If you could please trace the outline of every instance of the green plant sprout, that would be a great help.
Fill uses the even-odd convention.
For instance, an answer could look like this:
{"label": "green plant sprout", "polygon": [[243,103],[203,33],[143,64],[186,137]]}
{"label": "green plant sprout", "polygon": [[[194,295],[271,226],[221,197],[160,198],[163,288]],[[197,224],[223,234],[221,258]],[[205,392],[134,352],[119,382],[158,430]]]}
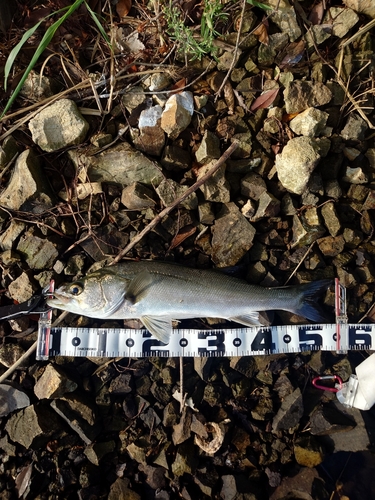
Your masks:
{"label": "green plant sprout", "polygon": [[66,11],[58,20],[47,29],[34,54],[22,77],[7,103],[0,117],[1,119],[12,105],[20,91],[26,79],[30,72],[35,66],[39,58],[51,41],[57,30],[64,21],[69,18],[80,5],[84,3],[88,11],[106,42],[110,48],[112,50],[109,38],[97,17],[85,0],[76,0],[70,7],[66,7],[49,15],[44,18],[31,28],[25,32],[20,41],[12,50],[7,59],[4,70],[4,88],[6,91],[9,74],[19,52],[28,39],[30,38],[40,25],[40,24],[53,15]]}
{"label": "green plant sprout", "polygon": [[196,37],[192,28],[185,25],[185,21],[180,10],[170,2],[165,6],[163,10],[167,25],[167,32],[171,39],[177,42],[179,51],[194,59],[200,60],[204,54],[210,54],[215,57],[216,48],[213,44],[214,38],[220,34],[214,28],[216,22],[225,19],[228,15],[222,12],[223,6],[219,0],[203,0],[203,13],[202,13],[200,38]]}

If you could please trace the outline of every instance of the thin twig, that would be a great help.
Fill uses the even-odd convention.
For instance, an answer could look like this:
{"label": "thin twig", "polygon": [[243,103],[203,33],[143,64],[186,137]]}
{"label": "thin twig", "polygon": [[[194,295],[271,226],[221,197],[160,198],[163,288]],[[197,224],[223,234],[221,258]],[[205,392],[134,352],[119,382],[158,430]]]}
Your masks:
{"label": "thin twig", "polygon": [[239,50],[240,40],[243,22],[245,8],[247,3],[246,0],[243,0],[243,2],[240,20],[240,24],[239,24],[237,36],[236,43],[233,54],[233,58],[229,69],[227,72],[219,89],[216,93],[216,97],[217,99],[220,95],[227,81],[230,76],[235,65],[237,61],[237,55]]}
{"label": "thin twig", "polygon": [[315,242],[316,241],[312,242],[305,254],[303,256],[301,260],[296,267],[292,273],[288,278],[284,284],[284,286],[287,285],[287,284],[297,271],[311,250],[315,243]]}
{"label": "thin twig", "polygon": [[238,142],[234,141],[228,149],[223,154],[209,171],[209,172],[200,178],[196,183],[186,190],[184,194],[173,201],[172,204],[167,207],[158,214],[138,235],[134,237],[131,241],[114,259],[109,265],[113,265],[120,261],[139,241],[155,227],[159,224],[159,222],[190,195],[194,192],[210,178],[222,165],[231,155],[238,146]]}

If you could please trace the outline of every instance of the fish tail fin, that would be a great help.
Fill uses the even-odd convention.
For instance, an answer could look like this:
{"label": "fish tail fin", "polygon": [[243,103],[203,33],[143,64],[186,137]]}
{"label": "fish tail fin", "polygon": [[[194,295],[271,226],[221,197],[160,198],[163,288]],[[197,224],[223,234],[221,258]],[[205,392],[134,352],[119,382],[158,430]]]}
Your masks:
{"label": "fish tail fin", "polygon": [[299,286],[300,295],[299,296],[299,303],[296,310],[294,312],[297,314],[317,323],[323,323],[327,321],[327,317],[321,308],[317,303],[317,297],[321,295],[332,284],[332,280],[327,279],[323,280],[320,280]]}

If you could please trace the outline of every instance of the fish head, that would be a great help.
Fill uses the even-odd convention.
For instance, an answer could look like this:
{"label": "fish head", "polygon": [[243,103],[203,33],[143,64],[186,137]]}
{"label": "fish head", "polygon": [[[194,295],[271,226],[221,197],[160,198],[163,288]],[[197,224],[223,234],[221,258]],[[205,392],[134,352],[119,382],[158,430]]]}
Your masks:
{"label": "fish head", "polygon": [[107,269],[102,269],[91,274],[75,282],[64,284],[54,291],[52,298],[47,299],[47,304],[51,307],[86,316],[100,319],[109,318],[118,308],[124,304],[126,291],[130,280],[121,277]]}

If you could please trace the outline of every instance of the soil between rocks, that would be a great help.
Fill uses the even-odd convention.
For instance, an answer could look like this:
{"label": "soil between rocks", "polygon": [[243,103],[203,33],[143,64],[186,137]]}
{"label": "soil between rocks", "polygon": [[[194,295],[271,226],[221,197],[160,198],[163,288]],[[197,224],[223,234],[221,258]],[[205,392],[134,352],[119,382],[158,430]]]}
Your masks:
{"label": "soil between rocks", "polygon": [[[115,40],[114,89],[110,81],[110,52],[102,39],[95,48],[96,29],[84,6],[63,25],[41,59],[13,107],[1,121],[0,153],[1,183],[1,306],[27,300],[54,278],[58,284],[80,278],[97,262],[107,262],[119,253],[153,218],[206,172],[234,140],[239,142],[238,148],[214,176],[134,246],[125,257],[168,260],[199,268],[237,266],[242,277],[267,287],[338,277],[347,288],[349,321],[371,323],[375,286],[374,255],[375,163],[373,95],[374,28],[357,32],[371,23],[371,12],[356,12],[350,2],[306,3],[294,5],[281,1],[278,10],[264,21],[265,11],[239,2],[226,4],[227,20],[216,23],[218,52],[186,64],[178,49],[167,35],[165,21],[149,5],[134,4],[125,19],[115,13],[113,23],[104,7],[104,24]],[[364,412],[343,407],[332,394],[312,388],[311,381],[315,375],[336,374],[345,382],[369,353],[364,349],[343,355],[322,351],[237,358],[164,358],[130,359],[58,358],[38,363],[32,355],[2,386],[0,437],[0,498],[162,499],[193,498],[244,499],[365,499],[374,498],[374,409]],[[19,3],[15,11],[1,17],[1,66],[24,32],[45,16],[69,2]],[[0,322],[2,373],[36,340],[34,317]],[[11,84],[12,91],[49,23],[44,21],[17,58]],[[196,1],[181,5],[193,28],[204,12]],[[73,326],[99,326],[104,323],[69,314],[64,323]],[[304,319],[282,312],[273,319],[276,324],[302,323]],[[183,370],[183,390],[189,403],[181,408],[175,396],[181,389],[180,362]],[[329,291],[323,299],[325,312],[333,318],[333,293]],[[87,78],[90,72],[95,82],[102,74],[107,83],[93,89]],[[218,324],[201,320],[186,324],[202,329]],[[91,8],[100,13],[101,2],[89,2]],[[128,40],[134,32],[142,49]],[[2,94],[1,105],[4,109],[10,92]],[[60,93],[80,83],[83,89]],[[21,124],[15,111],[28,118]]]}

